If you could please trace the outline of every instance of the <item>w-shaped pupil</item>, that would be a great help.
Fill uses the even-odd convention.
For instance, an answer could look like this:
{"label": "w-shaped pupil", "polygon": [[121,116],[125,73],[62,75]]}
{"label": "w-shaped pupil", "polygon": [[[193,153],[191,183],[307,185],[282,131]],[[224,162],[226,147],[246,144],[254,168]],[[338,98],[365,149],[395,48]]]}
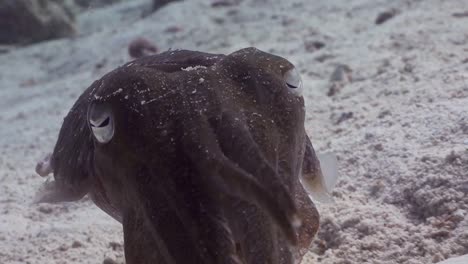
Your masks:
{"label": "w-shaped pupil", "polygon": [[[104,127],[108,125],[110,121],[110,117],[107,117],[102,123],[97,126],[98,127]],[[95,125],[91,123],[92,128],[93,127],[97,127]]]}
{"label": "w-shaped pupil", "polygon": [[108,125],[110,121],[110,117],[108,117],[97,127],[103,127]]}

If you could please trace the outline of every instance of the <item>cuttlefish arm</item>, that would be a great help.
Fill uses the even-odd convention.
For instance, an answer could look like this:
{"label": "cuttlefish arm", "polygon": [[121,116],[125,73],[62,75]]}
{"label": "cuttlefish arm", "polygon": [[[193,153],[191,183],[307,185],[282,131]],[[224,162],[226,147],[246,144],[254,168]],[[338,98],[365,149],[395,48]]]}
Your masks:
{"label": "cuttlefish arm", "polygon": [[338,179],[339,174],[338,173],[337,161],[336,156],[332,153],[325,153],[316,155],[309,137],[306,138],[306,147],[303,164],[301,182],[303,186],[314,201],[322,203],[327,203],[334,202],[331,193]]}
{"label": "cuttlefish arm", "polygon": [[[187,127],[185,131],[191,131],[187,138],[186,145],[186,153],[198,164],[202,175],[209,175],[209,184],[218,184],[213,189],[217,190],[222,189],[229,194],[252,202],[265,210],[293,246],[297,243],[296,229],[300,223],[293,197],[285,185],[281,182],[280,177],[264,157],[246,127],[235,125],[234,119],[228,115],[222,115],[223,123],[219,127],[215,127],[205,118],[196,119],[197,127]],[[238,164],[225,155],[223,151],[237,151],[242,152],[256,163],[257,169],[254,173],[249,173]],[[235,141],[237,146],[242,146],[241,149],[226,149],[227,144],[231,143]]]}
{"label": "cuttlefish arm", "polygon": [[95,181],[91,189],[90,196],[93,202],[102,210],[110,216],[119,222],[122,223],[123,219],[122,213],[121,212],[117,207],[112,204],[107,196],[103,186],[99,179],[95,179]]}
{"label": "cuttlefish arm", "polygon": [[[231,231],[223,215],[221,204],[222,197],[213,198],[203,192],[203,187],[197,183],[204,180],[198,177],[192,179],[192,184],[186,183],[181,184],[175,179],[181,177],[177,172],[160,167],[144,169],[135,177],[137,193],[135,192],[137,204],[144,210],[134,210],[133,206],[124,212],[124,231],[126,237],[133,237],[132,240],[126,240],[126,245],[134,246],[143,242],[133,239],[138,237],[138,233],[151,234],[159,258],[163,259],[162,263],[198,263],[215,264],[219,263],[234,264],[240,264]],[[136,211],[143,213],[142,217],[144,230],[135,230],[135,227],[127,226],[128,222],[135,221],[135,215],[140,214]],[[194,194],[198,199],[192,199]],[[193,176],[199,175],[196,172]],[[179,249],[184,249],[182,253]]]}

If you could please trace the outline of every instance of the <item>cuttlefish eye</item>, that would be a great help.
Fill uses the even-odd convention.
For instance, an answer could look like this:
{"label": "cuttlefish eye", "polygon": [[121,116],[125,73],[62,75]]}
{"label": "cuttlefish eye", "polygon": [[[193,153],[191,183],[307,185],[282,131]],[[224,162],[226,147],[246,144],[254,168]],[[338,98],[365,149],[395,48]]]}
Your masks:
{"label": "cuttlefish eye", "polygon": [[298,71],[294,68],[293,68],[289,70],[284,74],[284,80],[287,87],[294,93],[298,95],[302,95],[302,80],[300,75]]}
{"label": "cuttlefish eye", "polygon": [[114,132],[114,122],[112,113],[111,109],[107,106],[103,105],[92,105],[88,112],[88,119],[90,127],[95,138],[99,143],[107,143],[113,138]]}

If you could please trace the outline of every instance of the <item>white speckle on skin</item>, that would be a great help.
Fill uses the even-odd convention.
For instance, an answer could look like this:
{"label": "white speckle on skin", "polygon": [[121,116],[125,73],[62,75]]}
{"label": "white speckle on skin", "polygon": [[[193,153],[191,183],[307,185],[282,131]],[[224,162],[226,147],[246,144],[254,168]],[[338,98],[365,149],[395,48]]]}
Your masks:
{"label": "white speckle on skin", "polygon": [[199,81],[200,85],[201,84],[206,80],[204,78],[200,78]]}
{"label": "white speckle on skin", "polygon": [[98,100],[100,99],[104,99],[109,98],[112,96],[114,96],[124,91],[122,90],[124,89],[120,88],[118,89],[112,93],[107,95],[102,96],[94,95],[94,98]]}
{"label": "white speckle on skin", "polygon": [[119,89],[113,92],[112,95],[116,95],[122,92],[123,90],[124,89],[120,88]]}
{"label": "white speckle on skin", "polygon": [[200,69],[206,69],[206,67],[201,65],[196,65],[198,66],[190,66],[185,68],[181,68],[182,71],[192,71]]}

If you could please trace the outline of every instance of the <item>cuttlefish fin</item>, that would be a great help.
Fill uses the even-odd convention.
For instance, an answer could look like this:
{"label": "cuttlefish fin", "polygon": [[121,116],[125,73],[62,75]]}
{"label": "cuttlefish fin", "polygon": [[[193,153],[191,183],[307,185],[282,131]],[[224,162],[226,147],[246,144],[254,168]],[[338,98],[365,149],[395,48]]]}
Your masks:
{"label": "cuttlefish fin", "polygon": [[315,154],[315,152],[309,138],[307,137],[303,168],[301,182],[312,200],[321,203],[333,203],[333,198],[331,194],[339,178],[338,168],[338,164],[336,156],[334,153],[329,153]]}
{"label": "cuttlefish fin", "polygon": [[336,156],[332,153],[325,153],[321,154],[316,154],[319,161],[319,170],[317,174],[312,177],[308,177],[304,174],[301,180],[304,187],[313,200],[322,203],[334,203],[333,198],[331,194],[337,182],[339,177]]}
{"label": "cuttlefish fin", "polygon": [[45,183],[43,183],[39,190],[35,195],[33,199],[33,204],[46,203],[51,203],[70,202],[79,200],[84,197],[87,193],[87,189],[83,189],[81,192],[79,189],[68,188],[64,185],[57,182],[57,181],[48,179]]}

